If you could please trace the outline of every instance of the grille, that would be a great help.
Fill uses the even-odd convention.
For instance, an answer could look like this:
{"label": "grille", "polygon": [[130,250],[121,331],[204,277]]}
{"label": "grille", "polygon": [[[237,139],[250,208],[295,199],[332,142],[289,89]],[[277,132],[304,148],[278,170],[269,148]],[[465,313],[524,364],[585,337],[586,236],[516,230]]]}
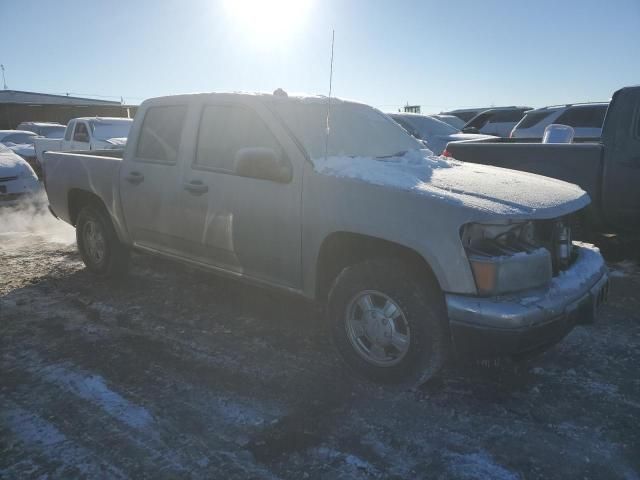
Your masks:
{"label": "grille", "polygon": [[0,177],[0,182],[6,182],[16,180],[18,179],[18,176],[10,176],[8,177]]}

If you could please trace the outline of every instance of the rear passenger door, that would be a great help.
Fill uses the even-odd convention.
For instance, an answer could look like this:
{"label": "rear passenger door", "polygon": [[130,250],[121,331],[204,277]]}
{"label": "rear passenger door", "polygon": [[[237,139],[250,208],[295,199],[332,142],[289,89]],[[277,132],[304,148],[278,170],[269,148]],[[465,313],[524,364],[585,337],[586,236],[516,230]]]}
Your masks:
{"label": "rear passenger door", "polygon": [[[192,163],[184,168],[181,198],[183,213],[183,236],[186,247],[193,259],[227,271],[295,289],[300,287],[301,226],[300,221],[301,197],[301,154],[285,131],[271,116],[268,110],[258,103],[252,105],[234,101],[207,103],[202,107]],[[273,148],[281,162],[287,162],[292,168],[292,179],[285,183],[236,175],[234,164],[235,156],[240,148]]]}
{"label": "rear passenger door", "polygon": [[135,125],[130,138],[136,139],[138,143],[127,145],[125,156],[120,172],[120,186],[121,202],[127,229],[134,245],[147,249],[174,254],[181,254],[178,241],[182,224],[182,217],[180,209],[180,173],[185,151],[183,145],[182,138],[188,107],[186,103],[150,106],[142,113],[144,117],[141,123]]}

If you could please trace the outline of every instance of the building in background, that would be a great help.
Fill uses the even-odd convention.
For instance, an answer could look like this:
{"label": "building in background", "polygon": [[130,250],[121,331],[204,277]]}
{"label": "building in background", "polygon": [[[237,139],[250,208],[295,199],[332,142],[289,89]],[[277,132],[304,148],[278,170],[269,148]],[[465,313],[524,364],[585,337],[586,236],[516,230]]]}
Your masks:
{"label": "building in background", "polygon": [[72,118],[81,117],[101,116],[133,118],[138,106],[124,105],[119,102],[78,97],[12,90],[0,90],[0,129],[14,129],[19,123],[27,121],[54,122],[65,124]]}

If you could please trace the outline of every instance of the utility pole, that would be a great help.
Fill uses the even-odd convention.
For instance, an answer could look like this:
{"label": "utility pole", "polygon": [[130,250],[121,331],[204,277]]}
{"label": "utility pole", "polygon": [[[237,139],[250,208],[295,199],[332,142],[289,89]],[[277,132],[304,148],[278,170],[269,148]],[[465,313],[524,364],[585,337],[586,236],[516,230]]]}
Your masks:
{"label": "utility pole", "polygon": [[4,90],[7,90],[8,88],[6,83],[5,72],[5,68],[3,64],[0,64],[0,68],[2,71],[3,82]]}

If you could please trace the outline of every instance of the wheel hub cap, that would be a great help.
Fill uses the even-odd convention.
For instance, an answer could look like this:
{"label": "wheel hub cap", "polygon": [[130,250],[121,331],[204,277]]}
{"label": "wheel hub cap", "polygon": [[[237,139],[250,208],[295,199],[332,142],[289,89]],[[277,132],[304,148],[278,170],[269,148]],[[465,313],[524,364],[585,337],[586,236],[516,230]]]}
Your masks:
{"label": "wheel hub cap", "polygon": [[371,290],[358,293],[349,303],[347,308],[346,327],[347,337],[357,353],[368,362],[378,366],[392,366],[400,362],[408,352],[410,343],[410,329],[404,313],[393,299],[381,292]]}

